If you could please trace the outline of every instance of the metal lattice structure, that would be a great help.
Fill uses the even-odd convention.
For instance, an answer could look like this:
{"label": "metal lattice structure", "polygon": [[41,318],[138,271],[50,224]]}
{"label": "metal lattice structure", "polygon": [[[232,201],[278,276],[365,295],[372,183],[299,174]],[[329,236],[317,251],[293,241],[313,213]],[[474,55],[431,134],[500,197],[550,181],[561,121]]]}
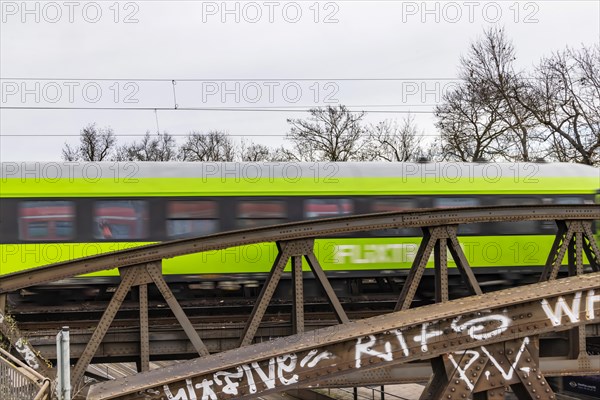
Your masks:
{"label": "metal lattice structure", "polygon": [[[496,399],[510,385],[522,399],[548,398],[554,396],[545,379],[539,354],[539,335],[551,332],[570,332],[570,373],[594,373],[600,366],[600,358],[586,354],[586,326],[600,322],[600,250],[591,228],[593,220],[600,219],[600,205],[555,206],[517,206],[429,210],[367,215],[290,224],[225,233],[152,245],[48,266],[5,276],[0,280],[0,293],[107,269],[120,268],[121,282],[73,370],[73,382],[81,382],[87,366],[92,360],[126,295],[134,286],[140,289],[140,374],[127,379],[93,385],[89,394],[90,399],[174,398],[179,399],[250,399],[259,394],[352,380],[367,371],[375,382],[379,373],[412,361],[428,361],[434,375],[423,395],[423,399],[460,399],[475,393],[480,398]],[[275,242],[279,251],[260,295],[241,335],[239,349],[211,355],[162,275],[161,264],[162,259],[188,254],[262,242]],[[398,227],[417,227],[423,229],[423,239],[393,314],[351,322],[331,286],[313,250],[314,239],[342,233],[384,229]],[[538,284],[483,295],[460,244],[456,226],[468,223],[554,219],[559,229]],[[147,371],[150,357],[147,284],[156,285],[198,354],[198,359],[154,371]],[[251,344],[289,259],[291,261],[294,286],[293,324],[296,335],[266,343]],[[340,325],[306,333],[304,324],[303,293],[300,258],[305,258],[333,309]],[[431,253],[434,257],[437,304],[411,309],[411,305]],[[455,262],[472,297],[449,301],[447,249]],[[566,255],[569,278],[556,280]],[[593,273],[584,274],[584,255]]]}

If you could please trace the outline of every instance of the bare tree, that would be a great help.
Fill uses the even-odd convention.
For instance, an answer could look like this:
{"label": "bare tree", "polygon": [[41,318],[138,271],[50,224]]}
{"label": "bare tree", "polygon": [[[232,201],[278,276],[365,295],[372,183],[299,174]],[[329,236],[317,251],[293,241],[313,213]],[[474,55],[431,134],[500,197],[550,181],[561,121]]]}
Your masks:
{"label": "bare tree", "polygon": [[488,87],[480,86],[467,82],[463,82],[457,87],[443,95],[443,103],[435,107],[435,114],[437,118],[436,126],[440,129],[442,155],[444,159],[455,160],[469,162],[484,159],[493,159],[503,151],[497,147],[498,140],[510,127],[504,124],[501,112],[501,100],[490,101]]}
{"label": "bare tree", "polygon": [[270,148],[264,145],[252,142],[248,143],[244,140],[242,140],[239,153],[239,158],[243,161],[255,162],[270,161],[271,159],[272,152]]}
{"label": "bare tree", "polygon": [[78,146],[72,147],[66,142],[62,152],[62,156],[65,161],[104,161],[109,160],[115,150],[116,142],[116,138],[111,127],[97,129],[95,123],[88,125],[81,130],[80,135],[80,142]]}
{"label": "bare tree", "polygon": [[516,54],[513,44],[507,39],[503,29],[494,27],[486,31],[484,37],[471,44],[468,56],[461,57],[459,75],[463,82],[477,88],[485,88],[486,96],[479,100],[488,103],[488,108],[493,109],[497,112],[498,119],[495,124],[503,127],[503,134],[497,137],[496,149],[499,155],[507,159],[515,161],[530,161],[540,156],[542,151],[541,146],[544,141],[532,113],[510,95],[516,90],[520,90],[525,86],[523,74],[515,71],[513,63],[516,58]]}
{"label": "bare tree", "polygon": [[183,161],[223,161],[221,162],[233,161],[235,156],[235,147],[230,137],[225,132],[219,131],[211,131],[206,134],[198,132],[191,132],[187,137],[185,142],[180,148],[180,159]]}
{"label": "bare tree", "polygon": [[365,129],[360,125],[365,113],[352,113],[345,106],[341,105],[337,107],[328,106],[326,109],[320,108],[309,110],[310,116],[306,119],[287,119],[288,123],[292,126],[286,138],[292,144],[292,148],[288,152],[289,156],[298,161],[342,161],[361,160],[365,158],[364,148],[366,143],[364,135]]}
{"label": "bare tree", "polygon": [[600,164],[600,45],[596,44],[590,48],[572,49],[557,52],[541,61],[527,90],[513,92],[513,97],[529,111],[533,114],[538,123],[549,132],[552,142],[552,155],[559,160],[594,165]]}
{"label": "bare tree", "polygon": [[130,144],[121,146],[117,150],[116,161],[173,161],[177,159],[175,139],[167,133],[159,134],[154,137],[147,131],[145,135],[140,142],[134,142]]}
{"label": "bare tree", "polygon": [[497,110],[500,125],[506,128],[495,144],[496,152],[505,158],[518,161],[530,161],[546,153],[557,160],[590,164],[600,164],[600,45],[559,51],[543,59],[533,73],[518,72],[514,71],[515,50],[502,29],[492,28],[486,32],[483,38],[471,45],[469,55],[461,59],[461,77],[467,85],[486,90],[487,96],[481,98],[487,107]]}
{"label": "bare tree", "polygon": [[419,132],[414,120],[414,116],[409,114],[399,123],[395,120],[384,120],[373,126],[368,129],[369,151],[371,154],[371,159],[376,160],[380,159],[392,162],[404,162],[418,159],[422,155],[423,151],[421,147],[423,136]]}

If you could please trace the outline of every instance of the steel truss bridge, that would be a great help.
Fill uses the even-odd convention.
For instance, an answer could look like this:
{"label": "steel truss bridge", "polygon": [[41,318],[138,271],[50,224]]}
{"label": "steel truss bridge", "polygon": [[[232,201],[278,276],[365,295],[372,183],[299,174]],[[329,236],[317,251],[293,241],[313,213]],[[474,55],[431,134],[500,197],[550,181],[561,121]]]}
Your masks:
{"label": "steel truss bridge", "polygon": [[[599,337],[600,307],[600,248],[592,230],[592,220],[600,220],[600,205],[578,205],[574,206],[515,206],[427,210],[354,216],[243,230],[150,245],[47,266],[3,276],[0,280],[0,300],[5,301],[8,293],[89,273],[119,268],[120,282],[102,316],[94,325],[84,347],[77,355],[71,378],[74,387],[81,387],[88,367],[100,351],[112,322],[129,292],[135,289],[139,297],[137,343],[138,375],[94,384],[87,391],[87,399],[175,399],[179,400],[216,399],[250,399],[265,394],[303,388],[360,386],[430,380],[420,399],[502,399],[509,386],[520,399],[554,399],[555,395],[547,381],[546,376],[599,374],[600,357],[586,351],[590,337]],[[261,292],[240,332],[238,346],[234,349],[212,354],[200,335],[202,327],[192,323],[163,276],[161,260],[187,254],[225,249],[237,246],[270,242],[277,243],[278,252]],[[392,313],[351,321],[315,255],[314,240],[331,235],[399,227],[422,228],[423,239]],[[460,245],[457,229],[460,224],[520,221],[526,220],[555,220],[558,230],[538,283],[484,294]],[[149,370],[150,359],[154,358],[147,286],[152,284],[156,286],[176,318],[197,357],[165,368]],[[291,335],[260,343],[254,343],[268,306],[290,259],[293,287]],[[305,323],[302,258],[306,260],[316,280],[320,283],[338,321],[336,325],[309,331]],[[38,376],[54,377],[43,355],[36,350],[35,343],[24,340],[18,324],[3,312],[0,316],[0,330]],[[428,260],[434,255],[435,304],[411,308]],[[448,252],[452,257],[471,296],[449,301]],[[552,351],[553,342],[546,339],[550,333],[556,336],[558,332],[567,342],[567,351],[560,355]],[[568,277],[558,279],[563,264],[568,272]]]}

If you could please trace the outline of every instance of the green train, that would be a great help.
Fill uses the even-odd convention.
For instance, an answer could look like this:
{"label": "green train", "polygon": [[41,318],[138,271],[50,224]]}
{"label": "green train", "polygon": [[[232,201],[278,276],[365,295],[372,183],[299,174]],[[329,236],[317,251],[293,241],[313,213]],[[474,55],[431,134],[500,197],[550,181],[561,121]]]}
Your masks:
{"label": "green train", "polygon": [[[79,163],[75,162],[17,163],[1,163],[0,198],[0,275],[44,265],[150,243],[251,227],[355,214],[425,208],[504,205],[599,203],[600,169],[576,164],[550,163],[171,163]],[[471,265],[492,282],[519,279],[529,271],[538,270],[545,263],[556,229],[554,221],[524,221],[513,223],[464,224],[459,230],[461,244]],[[421,232],[417,229],[398,228],[337,236],[316,240],[316,253],[325,271],[344,285],[381,278],[402,277],[410,267],[420,242]],[[192,289],[235,289],[257,286],[269,270],[276,253],[276,245],[268,243],[190,255],[164,260],[163,270],[172,282],[187,282]],[[95,281],[116,275],[117,271],[106,271],[81,278]]]}

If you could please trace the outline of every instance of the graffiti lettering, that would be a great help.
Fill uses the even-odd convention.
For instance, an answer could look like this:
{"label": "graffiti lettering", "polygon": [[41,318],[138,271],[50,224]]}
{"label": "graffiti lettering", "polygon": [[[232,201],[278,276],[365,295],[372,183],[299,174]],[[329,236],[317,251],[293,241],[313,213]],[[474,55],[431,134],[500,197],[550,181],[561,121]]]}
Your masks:
{"label": "graffiti lettering", "polygon": [[211,379],[203,379],[201,383],[193,384],[192,380],[186,378],[186,387],[178,390],[175,395],[168,385],[163,385],[164,394],[168,400],[218,400],[217,393],[221,392],[235,396],[239,395],[239,387],[244,382],[252,395],[259,391],[258,382],[262,383],[265,389],[274,389],[278,381],[282,385],[287,386],[298,383],[299,378],[298,374],[294,373],[298,365],[302,367],[314,368],[321,361],[334,358],[333,353],[326,351],[320,352],[316,349],[308,353],[298,364],[297,354],[288,354],[274,358],[270,358],[264,368],[255,362],[237,367],[236,372],[220,371],[214,373]]}
{"label": "graffiti lettering", "polygon": [[496,368],[502,375],[504,379],[508,380],[512,379],[513,373],[526,347],[530,341],[528,337],[525,337],[512,365],[508,369],[508,371],[506,371],[502,368],[501,363],[496,360],[488,351],[483,345],[481,349],[489,358]]}
{"label": "graffiti lettering", "polygon": [[427,331],[427,327],[431,324],[429,323],[422,324],[421,334],[414,337],[415,342],[421,343],[421,352],[428,352],[428,348],[427,341],[431,338],[435,337],[440,336],[444,333],[438,330]]}
{"label": "graffiti lettering", "polygon": [[[571,306],[568,305],[563,297],[559,297],[553,311],[546,299],[541,300],[542,308],[546,314],[553,326],[558,326],[562,325],[562,320],[563,312],[566,314],[572,323],[579,322],[579,313],[582,294],[581,292],[577,292],[573,298],[573,302]],[[590,303],[592,304],[591,311],[593,315],[593,304],[594,300],[590,301],[590,297],[594,298],[592,290],[591,292],[591,297],[589,292],[588,295],[588,300],[586,305],[588,308],[588,314],[590,309]]]}
{"label": "graffiti lettering", "polygon": [[470,355],[471,357],[463,369],[459,365],[455,360],[452,354],[448,354],[448,358],[451,362],[458,372],[460,379],[464,381],[469,389],[469,390],[473,390],[474,386],[471,380],[467,377],[466,372],[480,356],[479,352],[472,350],[468,350],[464,352],[457,352],[456,354],[466,355]]}
{"label": "graffiti lettering", "polygon": [[[374,356],[382,359],[386,361],[392,361],[393,357],[391,349],[391,343],[385,342],[384,346],[385,352],[380,352],[373,349],[373,347],[376,343],[376,339],[374,335],[370,335],[365,338],[358,338],[357,343],[355,347],[355,364],[356,368],[360,368],[362,363],[362,355],[365,354],[370,356]],[[368,339],[369,342],[363,343],[363,339]]]}
{"label": "graffiti lettering", "polygon": [[[468,360],[463,369],[454,358],[453,354],[448,354],[448,358],[458,373],[461,380],[463,380],[469,389],[470,390],[474,390],[474,385],[472,380],[467,374],[470,368],[481,356],[480,351],[487,356],[494,367],[502,376],[507,381],[512,380],[514,372],[517,368],[520,359],[530,341],[529,337],[525,337],[515,357],[514,361],[508,366],[506,370],[502,367],[503,361],[498,361],[488,350],[485,346],[481,346],[480,350],[467,350],[463,352],[455,352],[454,354],[464,357],[465,355],[469,355]],[[487,370],[483,373],[488,381],[493,372]],[[528,374],[531,370],[527,367],[523,367],[518,369]]]}
{"label": "graffiti lettering", "polygon": [[[511,319],[505,316],[496,314],[473,319],[458,326],[458,321],[460,321],[461,315],[453,320],[451,326],[455,332],[459,333],[467,330],[469,336],[474,339],[479,340],[485,340],[491,338],[500,334],[507,330]],[[480,332],[486,329],[485,324],[495,321],[498,322],[499,326],[491,331],[482,333]]]}
{"label": "graffiti lettering", "polygon": [[[513,337],[507,333],[525,323],[547,319],[549,323],[543,324],[546,331],[562,324],[579,323],[598,319],[600,295],[591,290],[537,300],[535,304],[540,308],[526,313],[521,309],[514,309],[509,306],[503,310],[476,312],[417,323],[403,325],[383,331],[366,333],[346,343],[331,342],[331,346],[306,349],[236,366],[232,364],[231,369],[197,376],[190,381],[183,380],[156,388],[164,392],[164,398],[174,400],[209,400],[224,398],[252,397],[265,390],[277,390],[327,372],[330,367],[359,369],[372,367],[380,363],[408,361],[448,354],[448,359],[454,366],[458,378],[472,391],[474,384],[471,370],[484,359],[489,361],[481,372],[482,379],[493,380],[495,375],[507,381],[518,379],[517,374],[531,374],[530,367],[522,365],[528,351],[529,338],[524,339],[516,345],[518,349],[510,358],[502,354],[494,344],[488,344],[493,339],[505,341]],[[465,351],[451,353],[456,343],[463,344]],[[354,359],[347,360],[347,351],[354,355]],[[315,331],[315,335],[325,335],[325,331]],[[324,342],[320,340],[314,342],[314,348]],[[312,368],[320,368],[315,375]]]}
{"label": "graffiti lettering", "polygon": [[39,368],[39,364],[36,356],[26,343],[20,338],[14,345],[15,349],[21,354],[28,365],[32,368],[37,370]]}

